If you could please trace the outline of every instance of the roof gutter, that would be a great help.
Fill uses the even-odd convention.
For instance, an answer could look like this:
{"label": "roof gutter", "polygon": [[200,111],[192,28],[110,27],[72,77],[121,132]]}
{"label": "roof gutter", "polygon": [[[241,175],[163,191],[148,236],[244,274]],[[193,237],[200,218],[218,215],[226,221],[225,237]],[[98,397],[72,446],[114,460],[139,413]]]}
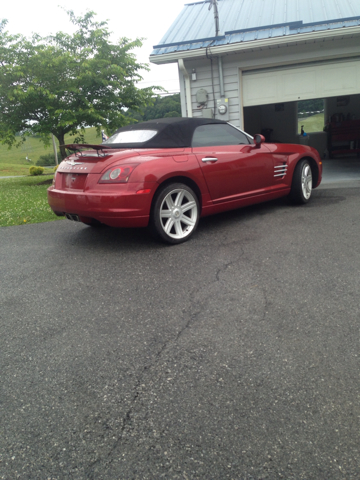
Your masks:
{"label": "roof gutter", "polygon": [[190,79],[189,74],[186,69],[182,58],[181,58],[179,59],[178,60],[178,65],[184,77],[185,81],[186,102],[187,106],[187,111],[188,117],[192,117],[193,116],[192,112],[191,93]]}
{"label": "roof gutter", "polygon": [[[278,46],[288,46],[303,41],[314,42],[312,41],[341,37],[356,35],[360,35],[360,26],[349,27],[317,32],[289,35],[281,37],[269,38],[260,40],[256,40],[216,46],[211,46],[211,53],[214,55],[228,54],[238,52],[245,52],[253,50]],[[179,61],[183,59],[187,59],[206,56],[206,47],[189,50],[178,51],[170,53],[155,55],[150,55],[149,59],[151,63],[158,64],[170,63]]]}

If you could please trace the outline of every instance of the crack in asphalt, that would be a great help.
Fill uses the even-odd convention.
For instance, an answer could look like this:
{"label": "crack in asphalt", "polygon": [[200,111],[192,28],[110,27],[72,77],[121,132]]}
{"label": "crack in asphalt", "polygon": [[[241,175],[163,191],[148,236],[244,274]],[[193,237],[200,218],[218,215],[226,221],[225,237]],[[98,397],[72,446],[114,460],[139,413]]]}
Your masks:
{"label": "crack in asphalt", "polygon": [[[208,283],[206,287],[203,285],[197,289],[192,291],[189,298],[190,305],[188,311],[183,313],[183,319],[188,315],[188,320],[174,337],[165,342],[156,354],[154,359],[150,365],[144,366],[143,370],[134,387],[135,393],[130,403],[130,407],[123,418],[119,438],[115,441],[107,455],[111,462],[110,458],[116,449],[119,447],[123,440],[126,428],[132,424],[132,415],[134,407],[142,393],[141,385],[144,383],[144,378],[159,362],[164,352],[171,344],[175,344],[184,333],[190,326],[195,324],[199,316],[202,312],[202,305],[211,294],[210,292],[201,300],[195,300],[200,291],[210,289],[211,285],[221,282],[220,276],[229,268],[237,264],[244,255],[244,250],[241,246],[239,254],[236,259],[226,263],[215,271],[213,281]],[[102,461],[101,457],[94,461],[89,465],[88,469],[92,469]],[[219,247],[231,248],[231,245],[236,245],[237,249],[239,247],[238,242],[230,242],[230,244],[223,244]],[[88,478],[91,480],[94,478],[94,472],[88,472]]]}

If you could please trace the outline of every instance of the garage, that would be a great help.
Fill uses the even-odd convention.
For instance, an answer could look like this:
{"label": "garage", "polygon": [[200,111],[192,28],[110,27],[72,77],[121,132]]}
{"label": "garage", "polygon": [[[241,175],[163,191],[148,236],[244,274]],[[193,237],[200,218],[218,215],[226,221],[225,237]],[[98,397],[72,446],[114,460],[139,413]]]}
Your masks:
{"label": "garage", "polygon": [[[280,142],[305,143],[316,148],[323,157],[334,157],[341,154],[359,154],[360,148],[360,59],[355,59],[341,61],[317,63],[270,69],[242,72],[242,94],[244,109],[244,128],[251,133],[262,132],[268,132],[269,140]],[[300,133],[298,115],[298,102],[312,99],[323,99],[323,125],[319,131],[307,131],[305,138]],[[310,115],[318,112],[309,112]]]}
{"label": "garage", "polygon": [[[178,63],[182,116],[220,118],[252,134],[264,132],[268,141],[299,143],[307,144],[317,149],[323,158],[357,157],[360,152],[360,3],[350,0],[319,2],[271,0],[205,0],[186,4],[150,56],[150,61],[158,65],[174,62]],[[302,102],[320,99],[321,108],[305,111]],[[314,116],[318,116],[317,122],[312,122]],[[304,133],[300,134],[302,122]]]}

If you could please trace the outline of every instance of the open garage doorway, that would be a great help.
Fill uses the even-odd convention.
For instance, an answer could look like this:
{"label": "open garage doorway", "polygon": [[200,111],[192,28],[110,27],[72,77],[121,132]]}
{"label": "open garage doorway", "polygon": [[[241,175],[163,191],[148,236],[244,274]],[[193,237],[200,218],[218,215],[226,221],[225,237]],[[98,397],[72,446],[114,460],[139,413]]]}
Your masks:
{"label": "open garage doorway", "polygon": [[[321,156],[349,155],[357,153],[357,140],[356,135],[360,130],[355,122],[360,119],[360,59],[352,58],[337,59],[329,62],[323,61],[297,65],[285,65],[241,72],[241,82],[242,90],[241,97],[244,108],[244,128],[251,133],[263,132],[268,141],[276,141],[284,143],[304,143],[316,148]],[[323,128],[318,131],[311,131],[309,135],[304,136],[299,133],[298,116],[298,101],[324,99],[323,104],[324,113]],[[334,127],[334,123],[339,128],[341,123],[345,130],[351,130],[351,135],[346,137],[345,132],[338,132],[335,138],[331,131]],[[334,145],[334,142],[343,141],[343,145]]]}
{"label": "open garage doorway", "polygon": [[[271,142],[305,144],[316,148],[323,159],[324,173],[324,184],[346,181],[350,179],[360,180],[360,94],[345,96],[341,95],[318,100],[316,104],[298,104],[301,102],[288,102],[248,107],[244,107],[244,129],[252,135],[260,132],[266,137],[266,141]],[[319,110],[311,109],[307,110],[306,105],[315,105],[319,107],[323,104],[323,109]],[[301,133],[301,125],[304,125],[305,137]]]}
{"label": "open garage doorway", "polygon": [[327,100],[319,99],[314,99],[316,100],[303,102],[288,102],[244,108],[244,129],[251,134],[262,133],[268,142],[304,144],[312,146],[317,149],[322,157],[326,156],[327,140],[327,133],[324,131],[326,123],[326,117],[324,105]]}
{"label": "open garage doorway", "polygon": [[[339,96],[302,102],[288,102],[253,106],[244,108],[244,129],[251,134],[262,133],[268,142],[307,144],[317,149],[322,158],[327,158],[342,155],[357,155],[360,151],[360,94],[355,95]],[[336,136],[332,135],[335,128],[340,128],[341,132]],[[301,126],[307,135],[301,133]]]}

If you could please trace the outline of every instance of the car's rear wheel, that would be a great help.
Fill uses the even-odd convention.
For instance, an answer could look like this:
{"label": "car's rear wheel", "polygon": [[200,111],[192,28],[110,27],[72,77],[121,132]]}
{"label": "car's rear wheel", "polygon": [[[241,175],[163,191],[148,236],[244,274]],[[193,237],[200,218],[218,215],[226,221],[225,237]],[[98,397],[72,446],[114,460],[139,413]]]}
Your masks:
{"label": "car's rear wheel", "polygon": [[188,240],[195,231],[199,222],[200,210],[198,198],[192,189],[186,185],[181,183],[173,183],[162,188],[157,195],[154,202],[152,211],[151,224],[153,231],[163,240],[168,243],[174,244],[178,244]]}
{"label": "car's rear wheel", "polygon": [[304,159],[299,162],[296,166],[294,172],[291,191],[290,196],[293,202],[299,204],[305,204],[310,200],[312,192],[312,173],[311,166],[308,160]]}

